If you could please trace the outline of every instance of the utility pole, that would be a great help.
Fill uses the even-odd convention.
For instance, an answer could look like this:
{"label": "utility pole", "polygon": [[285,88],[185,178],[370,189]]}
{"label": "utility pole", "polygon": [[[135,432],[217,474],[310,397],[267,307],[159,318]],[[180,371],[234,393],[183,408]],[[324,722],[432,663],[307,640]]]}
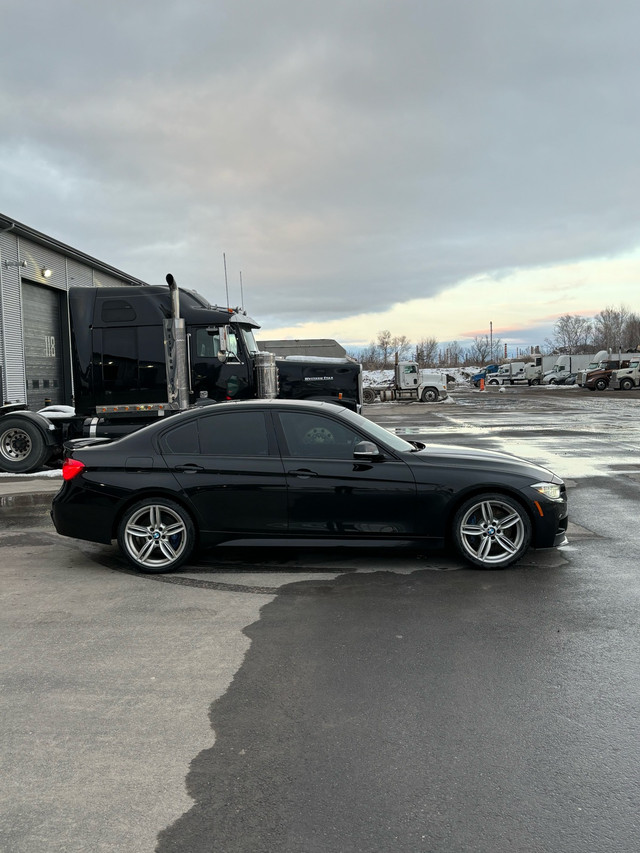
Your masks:
{"label": "utility pole", "polygon": [[493,358],[493,331],[492,327],[493,325],[491,320],[490,323],[490,363],[493,363],[494,359]]}

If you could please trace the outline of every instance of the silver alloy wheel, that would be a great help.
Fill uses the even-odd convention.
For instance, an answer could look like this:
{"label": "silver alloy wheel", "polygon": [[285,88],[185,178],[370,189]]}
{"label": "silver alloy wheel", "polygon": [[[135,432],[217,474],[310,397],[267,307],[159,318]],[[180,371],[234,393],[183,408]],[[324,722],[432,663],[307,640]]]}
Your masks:
{"label": "silver alloy wheel", "polygon": [[438,391],[433,388],[425,388],[422,393],[422,397],[421,398],[423,402],[436,402],[438,399]]}
{"label": "silver alloy wheel", "polygon": [[476,562],[483,565],[499,566],[512,560],[514,556],[520,552],[526,540],[527,529],[522,515],[523,511],[519,511],[510,503],[495,497],[482,499],[470,506],[461,519],[459,530],[460,543],[464,551]]}
{"label": "silver alloy wheel", "polygon": [[33,450],[31,437],[25,430],[17,427],[13,427],[6,430],[0,437],[0,455],[5,459],[11,462],[21,462],[28,459]]}
{"label": "silver alloy wheel", "polygon": [[184,520],[175,510],[165,505],[150,503],[134,511],[128,518],[124,527],[123,538],[124,546],[133,560],[142,567],[155,570],[169,568],[180,560],[188,541],[187,530]]}

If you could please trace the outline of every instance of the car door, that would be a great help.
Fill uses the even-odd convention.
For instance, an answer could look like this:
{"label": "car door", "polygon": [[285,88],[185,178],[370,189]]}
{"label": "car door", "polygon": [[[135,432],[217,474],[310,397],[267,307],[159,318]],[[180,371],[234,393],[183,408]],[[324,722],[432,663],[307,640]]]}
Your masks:
{"label": "car door", "polygon": [[295,410],[278,412],[278,429],[288,490],[289,534],[322,538],[401,538],[414,535],[416,530],[416,484],[409,466],[389,453],[380,461],[358,460],[353,456],[354,446],[367,437],[341,420],[322,413]]}
{"label": "car door", "polygon": [[209,534],[229,535],[234,538],[283,535],[287,526],[286,484],[283,466],[276,444],[270,414],[265,411],[236,411],[220,406],[186,422],[184,426],[164,433],[161,441],[163,454],[166,462],[197,515],[200,529]]}

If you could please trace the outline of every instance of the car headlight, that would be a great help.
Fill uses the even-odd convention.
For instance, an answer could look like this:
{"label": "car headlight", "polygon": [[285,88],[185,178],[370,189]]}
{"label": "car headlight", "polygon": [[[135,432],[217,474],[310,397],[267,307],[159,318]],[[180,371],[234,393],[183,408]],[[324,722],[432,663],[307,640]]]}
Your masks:
{"label": "car headlight", "polygon": [[541,494],[550,499],[555,500],[561,499],[561,487],[560,485],[548,482],[541,482],[543,483],[532,484],[531,487]]}

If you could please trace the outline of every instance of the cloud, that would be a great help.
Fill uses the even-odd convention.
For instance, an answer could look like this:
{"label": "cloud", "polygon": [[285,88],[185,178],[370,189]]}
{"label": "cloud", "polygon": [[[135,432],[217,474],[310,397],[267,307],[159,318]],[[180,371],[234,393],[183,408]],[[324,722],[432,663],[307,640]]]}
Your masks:
{"label": "cloud", "polygon": [[[392,306],[454,293],[460,283],[487,275],[494,282],[526,270],[624,254],[638,243],[638,111],[633,109],[639,84],[635,36],[640,20],[638,5],[622,2],[613,11],[598,2],[484,0],[433,2],[267,0],[258,4],[240,0],[82,4],[69,2],[15,4],[2,11],[5,32],[22,33],[21,39],[6,39],[0,61],[5,85],[0,104],[5,120],[0,141],[4,212],[150,282],[161,282],[169,269],[181,283],[221,302],[225,299],[222,253],[226,253],[234,293],[242,269],[248,308],[273,327],[295,327],[312,317],[316,323],[356,323],[364,315],[384,315]],[[563,279],[564,293],[580,311],[581,284]],[[519,294],[532,324],[542,309],[525,293]],[[480,308],[499,310],[502,304],[490,291]],[[556,286],[548,292],[550,306],[563,300]]]}

